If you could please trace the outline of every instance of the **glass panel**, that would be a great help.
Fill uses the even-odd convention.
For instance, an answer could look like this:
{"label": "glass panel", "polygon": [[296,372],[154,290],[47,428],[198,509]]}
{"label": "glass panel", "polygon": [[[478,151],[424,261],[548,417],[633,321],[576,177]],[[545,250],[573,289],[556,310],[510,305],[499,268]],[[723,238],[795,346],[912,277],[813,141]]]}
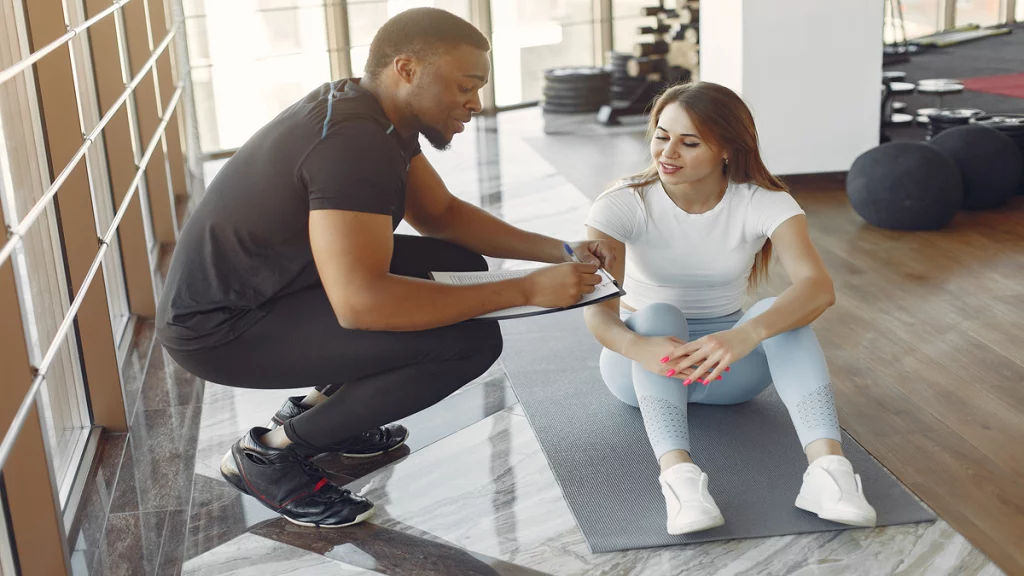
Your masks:
{"label": "glass panel", "polygon": [[638,33],[638,29],[643,26],[653,26],[658,20],[653,17],[646,17],[642,16],[638,17],[633,16],[631,17],[617,17],[613,19],[613,50],[617,52],[632,53],[634,44],[643,38],[650,38],[650,35],[643,36]]}
{"label": "glass panel", "polygon": [[[114,236],[102,265],[115,348],[119,345],[130,316],[125,279],[118,236]],[[87,153],[86,160],[91,187],[94,212],[99,235],[105,234],[111,225],[116,211],[106,158],[102,132]],[[87,31],[72,40],[79,97],[84,131],[91,133],[107,110],[100,110],[90,51],[89,38],[91,32]],[[86,20],[81,3],[71,2],[68,6],[71,26],[77,26]],[[80,404],[85,405],[84,394]]]}
{"label": "glass panel", "polygon": [[0,498],[0,576],[6,576],[4,575],[14,576],[13,547],[8,532],[8,521],[4,505],[4,501]]}
{"label": "glass panel", "polygon": [[237,148],[282,110],[322,83],[330,79],[324,0],[262,0],[242,3],[231,0],[204,0],[202,5],[185,6],[192,15],[186,22],[200,144],[204,153]]}
{"label": "glass panel", "polygon": [[[932,34],[938,31],[943,10],[943,0],[902,0],[903,25],[906,33],[906,38],[911,39]],[[891,21],[887,8],[886,17],[885,41],[890,42],[894,41]],[[898,19],[894,24],[899,25]]]}
{"label": "glass panel", "polygon": [[[12,257],[31,364],[38,365],[55,336],[58,327],[69,308],[68,290],[55,212],[52,203],[29,230]],[[15,226],[43,194],[49,183],[43,149],[40,117],[35,105],[34,79],[27,72],[0,87],[0,201],[3,205],[7,226]],[[66,487],[65,477],[77,467],[80,447],[89,424],[84,399],[84,388],[74,330],[69,331],[47,373],[46,381],[38,398],[42,406],[45,434],[51,448],[52,463],[59,486]],[[0,69],[11,64],[10,53],[0,53]],[[22,398],[10,399],[20,404]]]}
{"label": "glass panel", "polygon": [[348,3],[348,20],[351,51],[352,77],[359,77],[363,75],[370,45],[379,28],[389,19],[406,10],[419,7],[433,7],[445,10],[471,22],[470,4],[468,0],[353,0]]}
{"label": "glass panel", "polygon": [[588,0],[555,0],[544,2],[512,0],[491,0],[492,35],[496,105],[500,107],[539,100],[543,90],[543,70],[561,66],[594,66],[595,49],[593,4]]}
{"label": "glass panel", "polygon": [[1003,22],[1003,12],[1001,9],[1001,0],[956,0],[956,10],[955,21],[957,26],[969,24],[977,24],[981,26],[992,26]]}

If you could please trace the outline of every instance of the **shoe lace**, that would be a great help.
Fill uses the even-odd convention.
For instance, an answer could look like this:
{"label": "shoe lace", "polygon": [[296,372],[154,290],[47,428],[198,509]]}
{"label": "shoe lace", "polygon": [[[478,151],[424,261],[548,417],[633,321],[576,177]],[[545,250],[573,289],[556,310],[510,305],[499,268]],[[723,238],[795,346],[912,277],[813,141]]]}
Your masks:
{"label": "shoe lace", "polygon": [[305,459],[299,459],[300,466],[309,479],[315,482],[313,491],[322,496],[327,498],[334,499],[342,498],[350,495],[351,491],[334,484],[327,475],[326,471],[317,465]]}
{"label": "shoe lace", "polygon": [[374,442],[379,442],[385,440],[386,430],[384,427],[378,427],[363,432],[358,437],[359,439]]}

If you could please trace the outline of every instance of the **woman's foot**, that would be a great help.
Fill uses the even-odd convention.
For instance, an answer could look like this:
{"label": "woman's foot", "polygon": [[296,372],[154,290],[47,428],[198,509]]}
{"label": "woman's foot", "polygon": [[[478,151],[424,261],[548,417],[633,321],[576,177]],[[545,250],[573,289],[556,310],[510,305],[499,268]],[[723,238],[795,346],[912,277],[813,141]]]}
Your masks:
{"label": "woman's foot", "polygon": [[708,477],[697,465],[690,463],[679,463],[660,473],[659,481],[666,504],[667,519],[666,527],[669,534],[678,535],[710,529],[724,524],[724,518],[708,490]]}
{"label": "woman's foot", "polygon": [[803,477],[803,483],[795,504],[799,508],[816,514],[823,519],[854,526],[872,527],[876,525],[876,512],[864,497],[860,476],[854,473],[852,465],[844,456],[829,455],[818,458],[810,464]]}

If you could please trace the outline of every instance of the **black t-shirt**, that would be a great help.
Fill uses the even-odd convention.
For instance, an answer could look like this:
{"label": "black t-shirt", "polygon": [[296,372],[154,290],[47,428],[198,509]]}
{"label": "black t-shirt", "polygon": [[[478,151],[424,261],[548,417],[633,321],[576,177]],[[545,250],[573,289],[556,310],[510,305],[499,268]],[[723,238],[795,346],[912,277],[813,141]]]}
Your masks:
{"label": "black t-shirt", "polygon": [[320,283],[308,234],[309,210],[334,209],[392,215],[393,231],[404,217],[408,163],[420,150],[417,138],[406,139],[398,134],[373,95],[350,79],[319,87],[286,110],[251,137],[221,169],[182,230],[173,256],[157,312],[157,332],[163,346],[182,351],[200,350],[229,341],[260,319],[268,302],[273,299]]}

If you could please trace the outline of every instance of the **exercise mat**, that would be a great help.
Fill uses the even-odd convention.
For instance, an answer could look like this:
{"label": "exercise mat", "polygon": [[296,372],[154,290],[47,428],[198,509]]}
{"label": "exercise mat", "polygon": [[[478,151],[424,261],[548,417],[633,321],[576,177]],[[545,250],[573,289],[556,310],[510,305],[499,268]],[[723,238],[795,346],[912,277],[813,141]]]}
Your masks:
{"label": "exercise mat", "polygon": [[[793,505],[807,464],[788,412],[772,387],[750,402],[732,406],[689,405],[689,429],[694,461],[709,475],[711,491],[727,522],[719,528],[675,537],[666,533],[664,500],[657,480],[658,466],[651,450],[639,410],[619,402],[604,386],[597,366],[601,348],[585,327],[582,311],[574,311],[502,323],[505,345],[502,361],[563,494],[593,553],[719,540],[775,536],[856,528],[824,520]],[[862,478],[865,494],[877,512],[879,526],[935,520],[933,513],[859,445],[843,431],[844,452]]]}

